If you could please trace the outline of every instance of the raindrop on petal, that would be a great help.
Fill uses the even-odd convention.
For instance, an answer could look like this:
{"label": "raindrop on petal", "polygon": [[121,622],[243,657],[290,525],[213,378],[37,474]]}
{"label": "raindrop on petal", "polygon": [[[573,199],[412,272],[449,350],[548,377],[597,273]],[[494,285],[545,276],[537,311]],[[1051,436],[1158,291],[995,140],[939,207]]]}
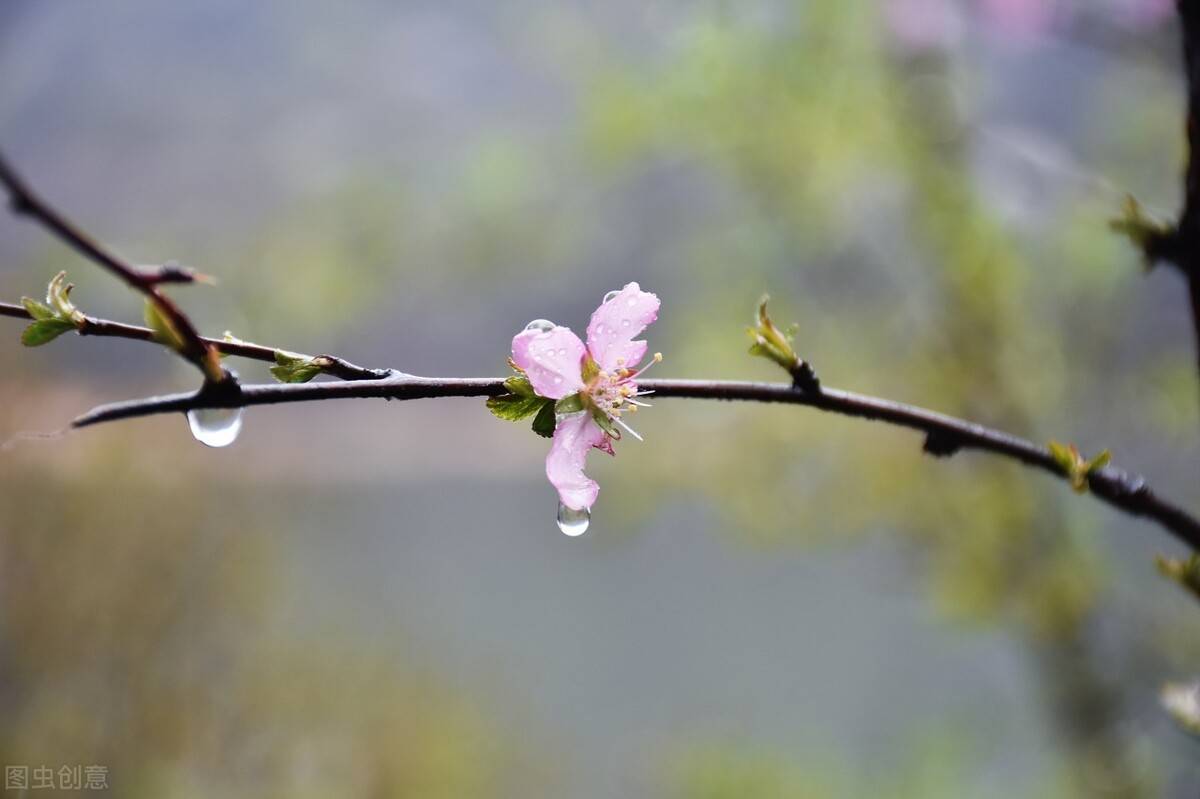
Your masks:
{"label": "raindrop on petal", "polygon": [[230,445],[236,440],[242,427],[243,415],[243,408],[204,408],[188,410],[187,417],[191,432],[195,439],[208,446],[218,448]]}
{"label": "raindrop on petal", "polygon": [[606,303],[610,301],[620,294],[620,291],[615,290],[609,292],[605,294],[603,299],[602,304]]}
{"label": "raindrop on petal", "polygon": [[548,332],[556,326],[553,322],[545,319],[534,319],[526,325],[525,330],[534,330],[540,332]]}
{"label": "raindrop on petal", "polygon": [[586,532],[590,523],[590,509],[573,510],[560,502],[558,506],[557,523],[560,530],[566,535],[572,537],[580,536]]}
{"label": "raindrop on petal", "polygon": [[622,326],[624,327],[628,327],[632,324],[630,319],[623,319],[622,322]]}

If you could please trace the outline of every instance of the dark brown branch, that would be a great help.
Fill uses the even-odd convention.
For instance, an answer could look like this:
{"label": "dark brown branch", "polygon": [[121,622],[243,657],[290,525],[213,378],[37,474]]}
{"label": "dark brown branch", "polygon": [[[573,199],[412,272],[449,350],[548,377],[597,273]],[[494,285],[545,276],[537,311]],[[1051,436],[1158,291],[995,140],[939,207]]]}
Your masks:
{"label": "dark brown branch", "polygon": [[[681,380],[649,380],[639,382],[639,387],[663,397],[750,401],[801,405],[856,418],[878,421],[923,432],[944,455],[962,449],[973,449],[1002,456],[1063,478],[1068,476],[1046,448],[1019,437],[922,408],[833,388],[810,392],[785,384],[746,382]],[[73,420],[74,427],[205,407],[234,407],[347,398],[379,398],[403,400],[436,397],[471,397],[500,395],[506,391],[501,378],[441,379],[400,376],[384,380],[296,385],[251,385],[241,387],[239,393],[221,396],[203,392],[175,394],[101,406]],[[1200,549],[1200,521],[1180,507],[1152,493],[1143,478],[1111,466],[1094,473],[1088,478],[1091,492],[1105,502],[1129,514],[1154,521],[1194,549]]]}
{"label": "dark brown branch", "polygon": [[228,378],[228,373],[221,367],[214,350],[205,342],[187,316],[158,286],[164,282],[182,282],[185,272],[176,268],[166,268],[156,271],[144,271],[125,261],[94,240],[38,196],[0,154],[0,184],[7,190],[14,213],[34,219],[66,244],[88,259],[99,265],[148,298],[159,310],[178,334],[182,342],[180,354],[198,367],[209,381],[220,382]]}
{"label": "dark brown branch", "polygon": [[[148,342],[154,342],[154,331],[149,328],[86,316],[77,332],[81,335],[87,335],[122,338]],[[323,372],[343,380],[355,381],[383,379],[396,374],[395,370],[362,367],[332,355],[316,356],[329,364],[322,367]],[[221,353],[275,364],[275,348],[245,342],[201,337],[203,343]],[[33,319],[24,307],[7,303],[0,303],[0,316],[27,319]]]}
{"label": "dark brown branch", "polygon": [[1184,206],[1175,234],[1172,249],[1175,256],[1172,260],[1182,271],[1188,283],[1191,310],[1196,342],[1197,365],[1200,370],[1200,0],[1178,0],[1178,9],[1182,26],[1186,81],[1188,89],[1187,124],[1187,135],[1189,154],[1185,180]]}

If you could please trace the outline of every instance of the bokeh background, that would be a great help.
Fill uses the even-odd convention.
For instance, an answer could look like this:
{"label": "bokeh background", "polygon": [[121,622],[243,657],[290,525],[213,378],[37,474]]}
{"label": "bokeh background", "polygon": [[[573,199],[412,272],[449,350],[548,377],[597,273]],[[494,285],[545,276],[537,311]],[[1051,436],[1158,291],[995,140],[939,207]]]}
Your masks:
{"label": "bokeh background", "polygon": [[[554,527],[555,496],[541,474],[546,443],[471,400],[325,403],[248,411],[241,440],[223,451],[197,445],[182,418],[152,418],[36,441],[95,403],[196,386],[194,369],[144,343],[65,337],[38,351],[22,348],[14,319],[0,338],[0,439],[13,440],[0,454],[0,759],[6,764],[106,764],[114,796],[266,796],[1057,797],[1197,795],[1200,745],[1174,728],[1156,701],[1161,682],[1200,670],[1200,609],[1153,571],[1153,554],[1179,551],[1158,528],[1120,516],[1045,477],[977,455],[931,460],[911,433],[791,409],[666,400],[637,419],[648,443],[622,442],[617,459],[591,458],[603,490],[588,534],[569,540]],[[863,0],[418,2],[7,0],[0,4],[0,144],[36,187],[134,262],[182,261],[221,281],[174,292],[204,331],[426,375],[501,375],[512,334],[540,316],[581,329],[604,292],[635,279],[664,299],[651,344],[667,356],[659,376],[773,378],[771,364],[747,357],[743,328],[763,290],[827,383],[930,406],[1031,436],[1109,448],[1169,494],[1195,506],[1200,412],[1183,284],[1166,268],[1146,274],[1132,248],[1105,229],[1127,191],[1164,215],[1177,208],[1184,151],[1177,29],[1167,0]],[[28,223],[0,215],[0,298],[35,296],[64,268],[86,313],[137,322],[140,300]],[[243,379],[269,380],[261,364],[241,363]]]}

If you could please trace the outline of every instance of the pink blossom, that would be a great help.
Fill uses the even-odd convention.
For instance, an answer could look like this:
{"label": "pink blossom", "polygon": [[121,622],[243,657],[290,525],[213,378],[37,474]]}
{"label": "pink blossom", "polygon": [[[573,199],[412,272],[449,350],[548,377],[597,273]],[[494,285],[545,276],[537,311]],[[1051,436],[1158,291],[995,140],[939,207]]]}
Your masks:
{"label": "pink blossom", "polygon": [[[582,409],[559,417],[546,463],[546,473],[564,506],[577,511],[590,509],[598,494],[599,485],[584,474],[586,455],[594,447],[613,455],[612,441],[620,437],[618,426],[640,438],[620,417],[645,405],[635,398],[647,392],[639,392],[636,380],[648,367],[637,368],[647,353],[647,342],[633,339],[655,320],[661,303],[655,294],[642,291],[635,281],[618,291],[609,293],[593,314],[588,326],[586,346],[567,326],[533,323],[512,340],[512,362],[524,372],[537,395],[559,401],[577,394]],[[651,363],[661,361],[661,354],[656,353]]]}

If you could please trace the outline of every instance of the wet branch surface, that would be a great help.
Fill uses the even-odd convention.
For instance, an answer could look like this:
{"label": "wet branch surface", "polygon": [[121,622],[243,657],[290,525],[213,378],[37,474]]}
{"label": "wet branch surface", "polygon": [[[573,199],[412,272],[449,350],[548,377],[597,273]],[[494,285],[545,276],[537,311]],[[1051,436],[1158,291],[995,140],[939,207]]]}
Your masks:
{"label": "wet branch surface", "polygon": [[[1004,432],[911,405],[828,387],[812,392],[797,388],[794,384],[703,380],[639,380],[640,389],[653,392],[657,398],[682,398],[793,404],[860,419],[877,421],[922,432],[927,436],[926,450],[942,457],[966,448],[996,454],[1065,479],[1069,477],[1046,447]],[[407,399],[495,396],[506,392],[502,378],[429,378],[399,375],[383,380],[326,383],[246,385],[233,392],[221,393],[204,390],[121,402],[98,407],[72,421],[74,427],[209,407],[234,407],[355,398]],[[1110,505],[1129,514],[1154,521],[1192,548],[1200,549],[1200,520],[1179,506],[1155,494],[1142,477],[1110,465],[1088,476],[1090,492]]]}

